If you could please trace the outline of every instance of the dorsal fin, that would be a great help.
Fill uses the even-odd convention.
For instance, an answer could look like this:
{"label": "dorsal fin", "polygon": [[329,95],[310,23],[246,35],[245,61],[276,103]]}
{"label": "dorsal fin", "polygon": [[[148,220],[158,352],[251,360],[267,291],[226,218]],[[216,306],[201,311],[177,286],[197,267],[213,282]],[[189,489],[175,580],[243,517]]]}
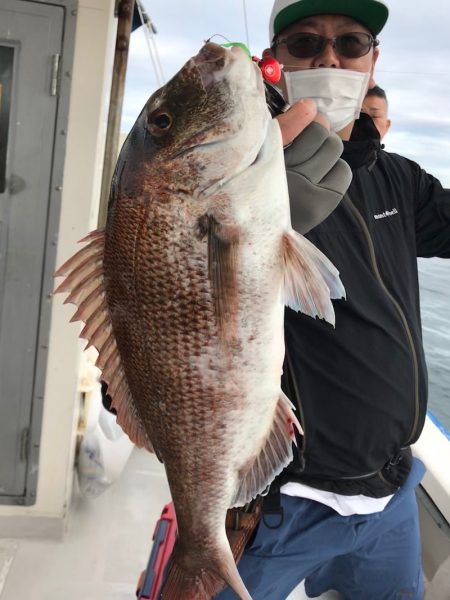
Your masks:
{"label": "dorsal fin", "polygon": [[121,362],[106,301],[103,266],[104,238],[104,230],[97,230],[92,232],[81,241],[88,243],[67,261],[56,271],[55,276],[66,276],[53,293],[70,292],[64,303],[73,303],[78,308],[71,321],[79,320],[86,324],[79,336],[88,341],[87,347],[92,346],[96,348],[99,354],[95,365],[102,370],[102,378],[108,386],[108,393],[112,399],[112,406],[117,412],[117,422],[138,447],[144,447],[153,453],[153,447],[137,413]]}

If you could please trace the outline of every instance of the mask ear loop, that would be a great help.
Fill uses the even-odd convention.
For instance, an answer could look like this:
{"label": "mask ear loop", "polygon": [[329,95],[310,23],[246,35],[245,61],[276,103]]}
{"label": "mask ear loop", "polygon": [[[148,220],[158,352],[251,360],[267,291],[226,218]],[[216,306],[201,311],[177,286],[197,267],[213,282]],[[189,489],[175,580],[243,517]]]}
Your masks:
{"label": "mask ear loop", "polygon": [[288,69],[299,70],[316,70],[324,67],[311,67],[295,65],[283,64],[283,66],[282,64],[283,70],[287,67]]}

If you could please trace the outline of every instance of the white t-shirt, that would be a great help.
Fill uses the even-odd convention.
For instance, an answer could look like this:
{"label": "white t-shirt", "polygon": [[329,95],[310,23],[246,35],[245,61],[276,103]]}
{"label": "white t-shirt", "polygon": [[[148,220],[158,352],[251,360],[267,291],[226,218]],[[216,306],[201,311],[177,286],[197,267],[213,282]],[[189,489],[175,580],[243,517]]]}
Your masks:
{"label": "white t-shirt", "polygon": [[280,488],[280,492],[290,496],[307,498],[319,502],[328,506],[343,516],[350,516],[356,514],[370,514],[383,511],[393,496],[393,495],[386,496],[381,498],[374,498],[362,495],[354,495],[348,496],[326,491],[311,487],[307,485],[295,482],[289,482]]}

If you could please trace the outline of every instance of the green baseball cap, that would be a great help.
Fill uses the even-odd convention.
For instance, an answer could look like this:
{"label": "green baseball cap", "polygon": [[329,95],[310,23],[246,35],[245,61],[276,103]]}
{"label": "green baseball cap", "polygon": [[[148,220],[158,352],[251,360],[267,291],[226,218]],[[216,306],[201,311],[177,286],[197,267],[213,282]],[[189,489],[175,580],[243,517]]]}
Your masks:
{"label": "green baseball cap", "polygon": [[387,20],[389,12],[388,8],[381,0],[275,0],[270,19],[270,28],[269,32],[271,40],[283,30],[290,25],[301,19],[311,16],[329,14],[338,14],[348,16],[354,19],[369,29],[373,35],[377,35],[383,28]]}

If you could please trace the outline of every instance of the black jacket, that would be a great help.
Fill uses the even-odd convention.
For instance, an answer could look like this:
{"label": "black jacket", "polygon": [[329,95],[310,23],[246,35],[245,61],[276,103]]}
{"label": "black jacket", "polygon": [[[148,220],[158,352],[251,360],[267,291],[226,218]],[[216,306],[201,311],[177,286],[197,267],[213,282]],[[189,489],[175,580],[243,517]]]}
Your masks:
{"label": "black jacket", "polygon": [[417,265],[416,257],[450,257],[450,192],[415,163],[401,156],[382,151],[378,135],[371,119],[363,115],[355,127],[351,142],[345,142],[343,157],[352,168],[353,180],[348,193],[331,215],[306,235],[332,261],[339,271],[347,293],[347,300],[335,301],[336,327],[286,309],[285,327],[286,351],[283,380],[283,388],[291,400],[298,405],[298,414],[304,430],[294,462],[283,472],[280,482],[291,480],[343,494],[363,494],[378,498],[391,493],[401,486],[409,473],[411,458],[409,447],[419,437],[425,419],[427,399],[427,375],[422,343]]}

